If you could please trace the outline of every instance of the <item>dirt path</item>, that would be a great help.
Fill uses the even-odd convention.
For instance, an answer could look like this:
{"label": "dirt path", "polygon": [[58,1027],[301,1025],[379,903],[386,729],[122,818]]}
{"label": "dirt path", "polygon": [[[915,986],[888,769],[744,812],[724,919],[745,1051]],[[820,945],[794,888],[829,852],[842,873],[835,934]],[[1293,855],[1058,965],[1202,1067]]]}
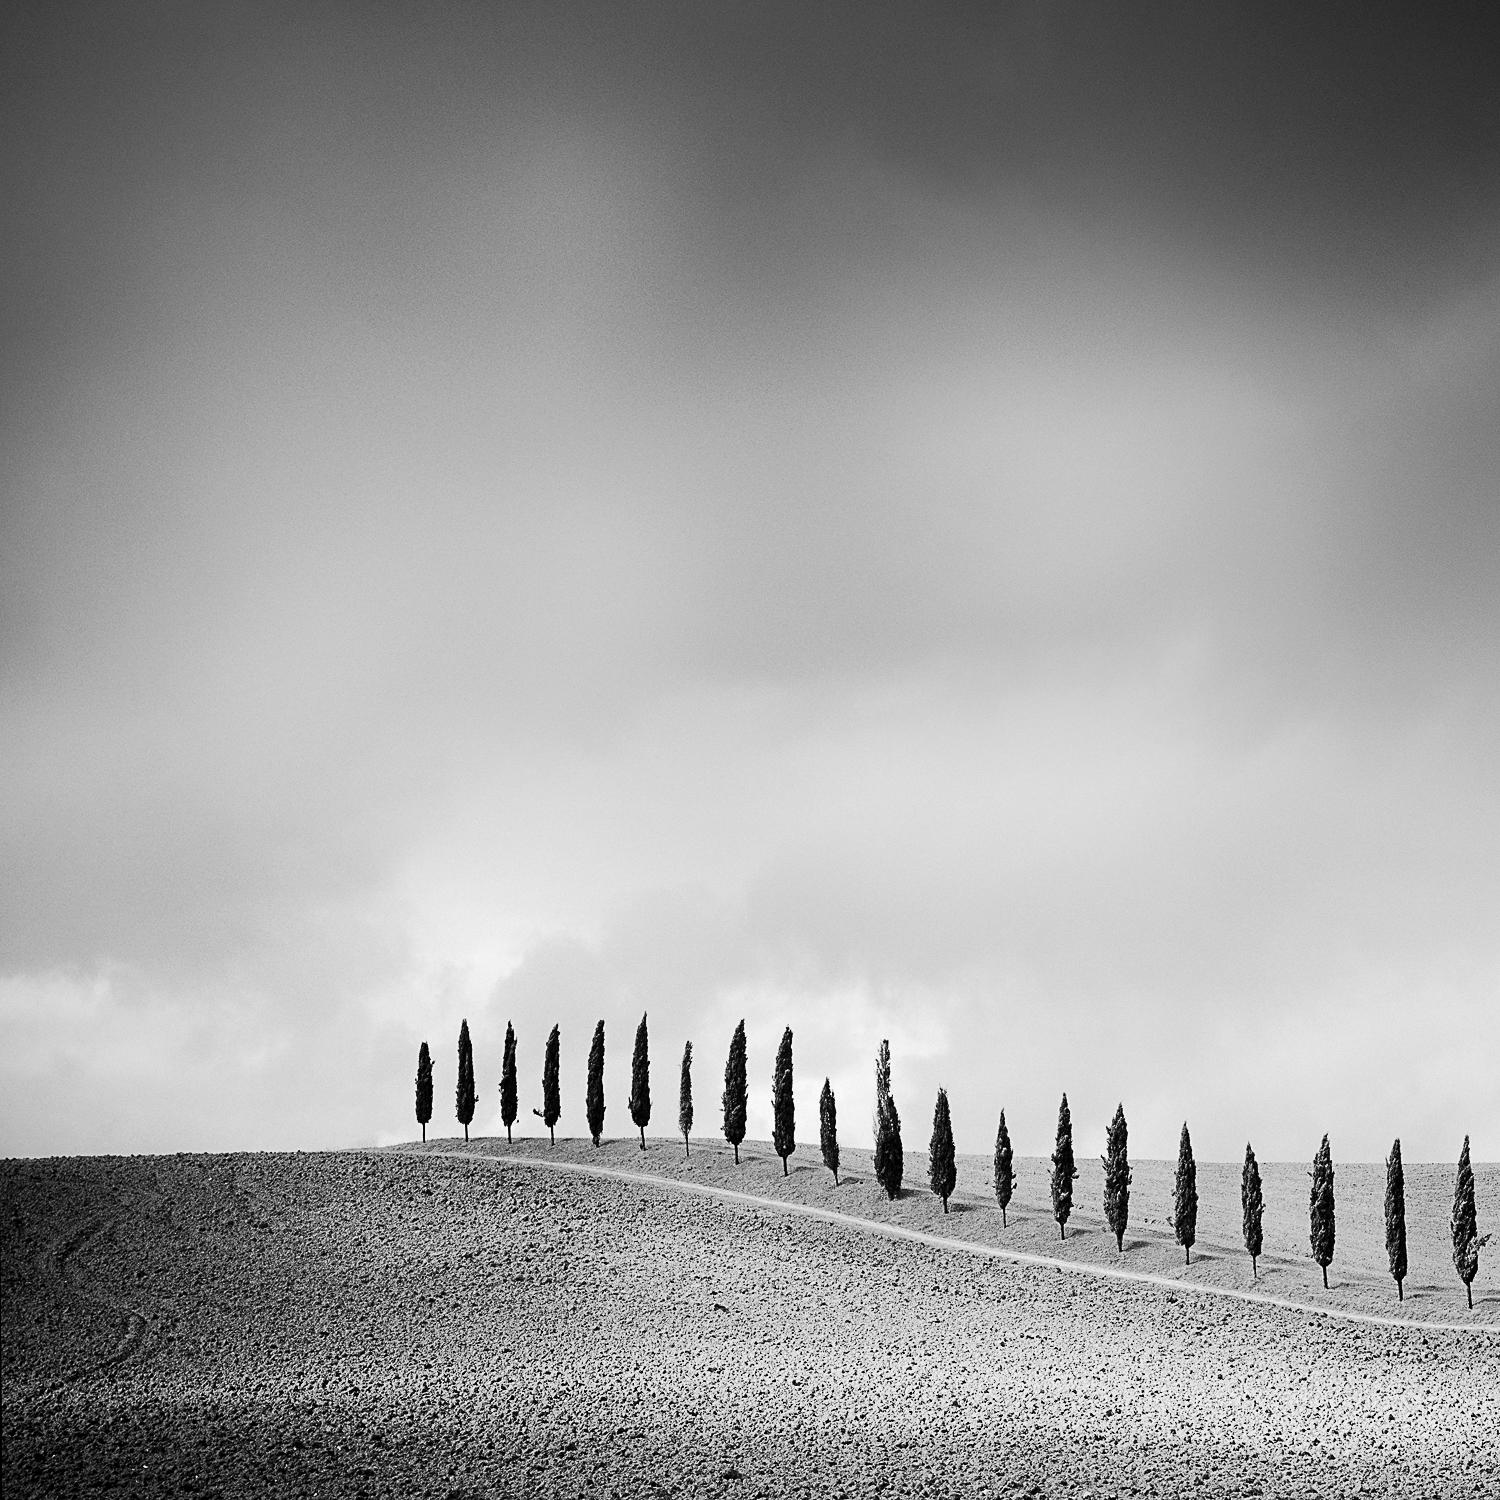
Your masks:
{"label": "dirt path", "polygon": [[1162,1287],[1176,1293],[1232,1300],[1312,1314],[1344,1322],[1422,1332],[1444,1331],[1500,1340],[1500,1328],[1459,1322],[1411,1319],[1307,1303],[1262,1292],[1197,1283],[1119,1267],[1084,1263],[945,1236],[845,1214],[833,1210],[650,1173],[539,1157],[508,1154],[502,1158],[473,1153],[430,1148],[420,1152],[373,1153],[439,1157],[545,1169],[670,1188],[787,1215],[795,1215],[852,1228],[871,1234],[1018,1265],[1046,1268],[1101,1279]]}

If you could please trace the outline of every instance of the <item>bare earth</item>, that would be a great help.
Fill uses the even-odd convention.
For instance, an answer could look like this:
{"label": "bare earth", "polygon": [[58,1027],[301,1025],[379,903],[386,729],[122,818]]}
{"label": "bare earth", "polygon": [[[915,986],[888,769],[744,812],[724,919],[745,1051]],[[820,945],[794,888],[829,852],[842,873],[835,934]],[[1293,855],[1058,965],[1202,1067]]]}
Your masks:
{"label": "bare earth", "polygon": [[[1364,1325],[1307,1312],[973,1256],[659,1185],[536,1168],[503,1158],[546,1154],[547,1143],[444,1142],[386,1153],[85,1159],[0,1165],[3,1236],[3,1481],[5,1494],[562,1495],[1494,1495],[1500,1492],[1500,1358],[1492,1248],[1476,1287],[1475,1331]],[[855,1181],[835,1190],[804,1149],[786,1179],[766,1146],[751,1146],[741,1169],[705,1142],[686,1165],[669,1141],[557,1145],[556,1156],[823,1202],[844,1213],[901,1215],[907,1228],[998,1239],[981,1195],[948,1216],[922,1191],[882,1208],[861,1161],[849,1163]],[[1406,1310],[1461,1321],[1469,1317],[1451,1267],[1416,1276],[1434,1303]],[[1135,1177],[1143,1231],[1125,1259],[1158,1268],[1145,1163]],[[1120,1262],[1085,1215],[1080,1177],[1080,1234],[1057,1252]],[[1022,1200],[1015,1248],[1032,1250],[1050,1225]],[[1388,1281],[1361,1290],[1352,1242],[1348,1282],[1382,1312],[1398,1312]],[[1247,1267],[1227,1252],[1203,1270],[1245,1284]],[[1349,1229],[1359,1232],[1358,1173],[1350,1170]],[[1316,1271],[1288,1245],[1286,1276]],[[1203,1169],[1206,1231],[1212,1179]]]}

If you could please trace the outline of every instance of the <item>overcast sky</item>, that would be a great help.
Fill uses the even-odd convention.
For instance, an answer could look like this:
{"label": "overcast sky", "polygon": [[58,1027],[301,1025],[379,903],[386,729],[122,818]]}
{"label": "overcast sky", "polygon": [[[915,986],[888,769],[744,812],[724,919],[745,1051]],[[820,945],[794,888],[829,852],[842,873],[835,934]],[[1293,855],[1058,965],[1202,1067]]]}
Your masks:
{"label": "overcast sky", "polygon": [[874,1049],[887,1036],[909,1145],[925,1146],[936,1087],[950,1090],[960,1150],[988,1151],[1002,1105],[1022,1153],[1046,1152],[1065,1089],[1086,1155],[1123,1099],[1138,1156],[1170,1156],[1185,1118],[1202,1157],[1309,1158],[1326,1130],[1336,1157],[1378,1159],[1399,1133],[1409,1160],[1500,1159],[1500,55],[1477,7],[1425,8],[1406,31],[1378,7],[918,7],[54,5],[6,5],[0,47],[0,744],[0,1153],[318,1147],[410,1138],[417,1044],[435,1051],[438,1133],[451,1133],[457,1023],[473,1028],[484,1132],[497,1129],[501,1035],[515,1022],[528,1128],[547,1029],[562,1026],[564,1132],[581,1133],[587,1038],[602,1015],[610,1048],[607,1131],[625,1134],[630,1036],[649,1011],[661,1131],[671,1132],[681,1043],[695,1040],[700,1129],[712,1134],[730,1030],[748,1019],[754,1135],[768,1135],[771,1059],[783,1026],[795,1030],[800,1134],[815,1139],[817,1087],[832,1075],[847,1143],[868,1144]]}

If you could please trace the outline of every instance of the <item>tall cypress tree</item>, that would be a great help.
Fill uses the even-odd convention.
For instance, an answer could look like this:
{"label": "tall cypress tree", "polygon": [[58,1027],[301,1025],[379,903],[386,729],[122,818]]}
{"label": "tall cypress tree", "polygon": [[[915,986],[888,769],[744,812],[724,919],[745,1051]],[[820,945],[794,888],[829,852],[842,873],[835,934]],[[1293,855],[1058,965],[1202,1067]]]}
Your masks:
{"label": "tall cypress tree", "polygon": [[1117,1240],[1117,1252],[1123,1253],[1123,1235],[1128,1225],[1129,1195],[1132,1173],[1128,1160],[1128,1129],[1121,1102],[1107,1130],[1105,1155],[1101,1158],[1104,1170],[1104,1206],[1106,1219]]}
{"label": "tall cypress tree", "polygon": [[678,1126],[684,1140],[685,1156],[690,1155],[689,1140],[694,1118],[694,1112],[691,1071],[692,1055],[692,1043],[690,1039],[685,1044],[680,1075],[679,1109]]}
{"label": "tall cypress tree", "polygon": [[945,1089],[939,1088],[936,1100],[932,1133],[929,1146],[929,1183],[932,1191],[942,1199],[945,1216],[948,1212],[948,1200],[956,1185],[956,1153],[948,1098]]}
{"label": "tall cypress tree", "polygon": [[1400,1139],[1396,1138],[1386,1162],[1386,1183],[1384,1200],[1385,1238],[1389,1269],[1398,1289],[1398,1301],[1404,1301],[1404,1279],[1408,1272],[1408,1265],[1404,1187],[1404,1171]]}
{"label": "tall cypress tree", "polygon": [[795,1149],[795,1107],[793,1081],[793,1030],[788,1026],[784,1030],[775,1061],[772,1094],[773,1140],[774,1148],[783,1161],[784,1176],[789,1174],[788,1159]]}
{"label": "tall cypress tree", "polygon": [[415,1108],[417,1121],[421,1127],[423,1143],[426,1138],[426,1127],[432,1116],[433,1098],[433,1085],[432,1064],[427,1042],[424,1040],[420,1045],[417,1068]]}
{"label": "tall cypress tree", "polygon": [[734,1149],[736,1164],[739,1164],[739,1147],[745,1137],[748,1101],[746,1058],[747,1048],[743,1018],[738,1024],[732,1037],[725,1072],[725,1080],[722,1098],[724,1136]]}
{"label": "tall cypress tree", "polygon": [[820,1141],[823,1164],[833,1173],[836,1188],[839,1184],[839,1168],[840,1158],[837,1131],[836,1101],[829,1080],[826,1076],[820,1097]]}
{"label": "tall cypress tree", "polygon": [[543,1085],[543,1109],[534,1109],[533,1113],[541,1118],[548,1129],[551,1143],[555,1145],[555,1126],[560,1117],[560,1039],[558,1026],[554,1025],[549,1035],[544,1052]]}
{"label": "tall cypress tree", "polygon": [[1326,1133],[1312,1163],[1310,1198],[1310,1241],[1313,1258],[1322,1270],[1323,1284],[1327,1287],[1327,1269],[1333,1257],[1335,1241],[1334,1171],[1328,1137]]}
{"label": "tall cypress tree", "polygon": [[1198,1201],[1196,1186],[1196,1166],[1188,1127],[1185,1121],[1180,1136],[1178,1161],[1174,1186],[1173,1222],[1176,1239],[1185,1249],[1185,1263],[1190,1264],[1192,1246],[1195,1242]]}
{"label": "tall cypress tree", "polygon": [[502,1121],[507,1131],[508,1143],[512,1141],[512,1128],[517,1117],[518,1099],[516,1060],[516,1040],[512,1025],[508,1021],[505,1036],[500,1087]]}
{"label": "tall cypress tree", "polygon": [[1472,1311],[1472,1281],[1477,1273],[1480,1247],[1489,1239],[1478,1235],[1475,1196],[1475,1182],[1470,1162],[1470,1142],[1466,1134],[1459,1158],[1451,1219],[1453,1261],[1457,1272],[1465,1286],[1468,1304]]}
{"label": "tall cypress tree", "polygon": [[1252,1259],[1252,1281],[1256,1279],[1258,1257],[1263,1247],[1262,1219],[1263,1215],[1262,1185],[1257,1160],[1249,1142],[1247,1143],[1242,1173],[1242,1233],[1245,1246]]}
{"label": "tall cypress tree", "polygon": [[605,1055],[605,1029],[602,1017],[596,1024],[588,1057],[586,1081],[586,1118],[592,1141],[596,1148],[600,1146],[606,1110],[603,1079]]}
{"label": "tall cypress tree", "polygon": [[890,1056],[888,1040],[882,1040],[877,1054],[876,1071],[876,1096],[873,1167],[876,1178],[893,1201],[899,1194],[904,1173],[904,1153],[900,1130],[900,1119],[890,1088]]}
{"label": "tall cypress tree", "polygon": [[466,1018],[461,1023],[458,1045],[458,1077],[456,1093],[456,1113],[458,1121],[464,1126],[465,1140],[469,1139],[469,1125],[474,1116],[476,1100],[472,1047]]}
{"label": "tall cypress tree", "polygon": [[1003,1108],[999,1120],[994,1155],[994,1185],[997,1202],[1002,1210],[1002,1227],[1007,1224],[1007,1209],[1013,1195],[1014,1182],[1013,1151]]}
{"label": "tall cypress tree", "polygon": [[1050,1184],[1054,1217],[1060,1226],[1060,1238],[1066,1239],[1066,1223],[1071,1214],[1072,1200],[1072,1184],[1077,1175],[1073,1147],[1071,1117],[1066,1093],[1062,1097],[1058,1118],[1055,1148],[1051,1161],[1052,1165]]}
{"label": "tall cypress tree", "polygon": [[640,1131],[640,1150],[645,1151],[644,1131],[651,1117],[651,1100],[649,1078],[649,1056],[647,1018],[644,1013],[636,1033],[632,1058],[632,1080],[629,1107],[632,1119]]}

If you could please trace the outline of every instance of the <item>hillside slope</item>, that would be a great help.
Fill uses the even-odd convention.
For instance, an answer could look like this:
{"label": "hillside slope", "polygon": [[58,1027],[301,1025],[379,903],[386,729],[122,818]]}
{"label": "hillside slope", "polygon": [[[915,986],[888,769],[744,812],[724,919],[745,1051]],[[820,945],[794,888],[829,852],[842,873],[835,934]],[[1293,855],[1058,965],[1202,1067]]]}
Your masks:
{"label": "hillside slope", "polygon": [[687,1195],[676,1189],[541,1171],[502,1161],[391,1154],[154,1158],[4,1164],[3,1483],[8,1495],[283,1493],[449,1496],[874,1494],[1004,1495],[1493,1494],[1500,1477],[1500,1347],[1489,1336],[1339,1325],[1324,1318],[990,1262]]}

